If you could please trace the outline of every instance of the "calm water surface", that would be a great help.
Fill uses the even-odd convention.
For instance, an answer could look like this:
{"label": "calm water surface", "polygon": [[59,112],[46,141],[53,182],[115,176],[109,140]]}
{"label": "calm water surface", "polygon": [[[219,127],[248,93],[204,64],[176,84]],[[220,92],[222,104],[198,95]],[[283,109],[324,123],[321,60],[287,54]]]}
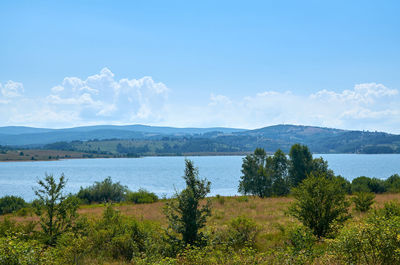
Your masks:
{"label": "calm water surface", "polygon": [[[22,162],[0,162],[0,197],[6,195],[18,195],[29,201],[34,198],[33,188],[38,178],[42,178],[46,172],[58,177],[63,172],[68,180],[66,192],[77,192],[81,186],[85,187],[91,185],[96,181],[102,181],[106,176],[111,176],[114,181],[118,181],[132,190],[144,188],[157,194],[169,196],[173,194],[175,189],[180,190],[185,186],[182,177],[184,170],[184,157],[147,157],[141,158],[95,159],[85,159],[50,161]],[[315,155],[315,157],[322,157],[327,160],[331,169],[349,180],[362,175],[384,179],[395,173],[400,173],[400,155],[367,155],[345,154],[328,154],[324,155]],[[195,165],[199,168],[200,176],[205,177],[212,182],[211,195],[219,194],[224,195],[236,195],[238,184],[241,174],[242,156],[202,156],[200,157],[187,157],[194,161]]]}

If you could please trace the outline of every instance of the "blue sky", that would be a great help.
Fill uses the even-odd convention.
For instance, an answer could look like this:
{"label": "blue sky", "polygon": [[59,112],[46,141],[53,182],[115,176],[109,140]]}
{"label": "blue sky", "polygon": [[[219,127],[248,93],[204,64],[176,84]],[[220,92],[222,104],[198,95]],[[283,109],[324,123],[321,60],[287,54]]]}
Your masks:
{"label": "blue sky", "polygon": [[67,127],[92,124],[123,124],[142,123],[156,125],[187,126],[224,126],[254,128],[280,123],[290,123],[354,129],[381,130],[400,133],[400,99],[398,91],[400,87],[400,4],[396,1],[1,1],[0,6],[0,114],[0,126],[21,125],[44,127]]}

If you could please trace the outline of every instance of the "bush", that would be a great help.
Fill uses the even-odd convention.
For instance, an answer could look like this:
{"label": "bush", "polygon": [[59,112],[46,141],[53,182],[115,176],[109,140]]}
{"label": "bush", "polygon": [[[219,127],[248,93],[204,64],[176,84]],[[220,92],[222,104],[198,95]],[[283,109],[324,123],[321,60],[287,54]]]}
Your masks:
{"label": "bush", "polygon": [[[400,216],[396,215],[387,215],[392,209],[384,209],[380,211],[373,212],[368,218],[361,222],[352,224],[348,227],[344,228],[336,239],[332,241],[331,245],[337,259],[349,264],[400,264],[400,242],[399,238],[400,230]],[[388,204],[389,208],[395,204]]]}
{"label": "bush", "polygon": [[366,192],[381,193],[386,192],[386,188],[385,181],[375,178],[370,178],[363,176],[353,179],[351,186],[352,186],[352,191],[353,193],[362,192]]}
{"label": "bush", "polygon": [[140,189],[136,192],[128,192],[126,196],[126,201],[132,202],[136,204],[149,203],[157,202],[159,199],[157,195],[156,194],[143,189]]}
{"label": "bush", "polygon": [[243,216],[241,216],[231,220],[228,225],[228,228],[226,232],[227,238],[227,245],[236,249],[246,247],[254,247],[257,234],[259,233],[259,228],[253,220]]}
{"label": "bush", "polygon": [[18,234],[14,235],[0,238],[0,265],[8,265],[31,264],[46,264],[46,261],[43,256],[43,251],[41,246],[38,242],[34,241],[24,241],[20,239],[22,237]]}
{"label": "bush", "polygon": [[104,212],[101,220],[92,223],[91,230],[88,235],[93,249],[93,253],[104,255],[117,259],[122,259],[129,261],[134,257],[139,257],[145,254],[152,255],[157,255],[159,243],[164,241],[160,238],[162,234],[160,230],[149,223],[141,222],[134,219],[130,219],[122,216],[119,211],[113,209],[112,205],[108,205]]}
{"label": "bush", "polygon": [[0,199],[0,212],[1,216],[3,214],[12,213],[18,211],[18,210],[27,206],[27,203],[21,197],[13,196],[5,196],[1,198]]}
{"label": "bush", "polygon": [[400,192],[400,176],[397,174],[395,174],[386,179],[385,184],[386,189],[390,192]]}
{"label": "bush", "polygon": [[312,230],[307,227],[300,225],[295,225],[290,227],[284,231],[286,239],[286,243],[285,241],[286,248],[283,253],[286,258],[290,262],[284,262],[287,264],[311,264],[316,255],[315,246],[318,238],[314,235]]}
{"label": "bush", "polygon": [[342,223],[350,217],[348,213],[349,202],[346,199],[346,193],[342,190],[339,182],[335,179],[327,178],[326,175],[321,175],[315,176],[311,174],[298,187],[293,189],[293,195],[296,200],[289,209],[289,213],[300,221],[305,226],[311,229],[316,236],[323,237],[334,231],[334,225],[338,225]]}
{"label": "bush", "polygon": [[122,185],[118,182],[114,184],[109,176],[101,182],[95,182],[95,184],[86,188],[81,188],[77,195],[77,197],[86,203],[91,203],[95,202],[99,203],[110,202],[120,202],[124,200],[127,192],[128,191],[127,187]]}
{"label": "bush", "polygon": [[364,212],[368,211],[371,207],[371,206],[374,202],[375,195],[373,194],[375,193],[365,192],[359,192],[355,194],[355,197],[353,197],[353,201],[355,204],[355,208],[357,211]]}

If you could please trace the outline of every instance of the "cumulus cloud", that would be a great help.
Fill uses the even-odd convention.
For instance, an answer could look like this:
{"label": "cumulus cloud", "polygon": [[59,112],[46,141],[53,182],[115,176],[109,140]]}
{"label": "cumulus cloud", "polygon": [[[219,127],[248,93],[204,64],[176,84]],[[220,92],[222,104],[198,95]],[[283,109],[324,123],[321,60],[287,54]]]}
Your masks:
{"label": "cumulus cloud", "polygon": [[257,128],[277,124],[298,124],[351,129],[381,130],[400,133],[398,125],[400,121],[400,99],[398,90],[388,88],[382,84],[372,83],[356,84],[352,89],[343,90],[339,92],[325,89],[308,95],[300,95],[290,91],[280,92],[271,90],[247,96],[237,100],[233,100],[226,96],[211,94],[209,104],[204,108],[200,109],[196,107],[187,106],[185,111],[176,110],[173,120],[182,121],[181,126],[196,125],[191,123],[190,117],[196,116],[196,123],[205,126],[217,125],[250,128]]}
{"label": "cumulus cloud", "polygon": [[1,94],[4,98],[13,98],[21,96],[21,95],[24,91],[24,88],[22,83],[20,83],[9,80],[9,81],[4,84],[5,85],[0,84],[0,88]]}
{"label": "cumulus cloud", "polygon": [[79,125],[106,124],[126,124],[139,123],[157,125],[206,127],[211,126],[222,126],[248,128],[257,128],[277,124],[298,124],[353,129],[379,130],[400,133],[400,98],[398,89],[389,88],[382,84],[374,83],[357,84],[352,88],[341,91],[323,89],[307,95],[298,94],[293,91],[282,92],[270,90],[234,99],[227,95],[211,93],[207,104],[197,104],[181,102],[173,105],[168,96],[170,91],[164,83],[155,81],[151,76],[118,79],[107,67],[98,73],[85,78],[73,77],[65,77],[60,83],[48,89],[48,95],[43,99],[24,97],[24,87],[21,83],[10,81],[0,85],[0,125],[22,125],[56,127],[69,127]]}
{"label": "cumulus cloud", "polygon": [[[99,73],[83,79],[76,77],[65,77],[63,81],[50,89],[48,95],[43,99],[28,98],[23,96],[24,89],[21,83],[9,81],[4,85],[0,85],[0,90],[2,94],[0,101],[2,112],[0,120],[4,124],[19,124],[41,126],[72,126],[86,124],[92,124],[111,123],[115,124],[130,123],[154,123],[162,121],[166,106],[169,90],[165,84],[155,81],[149,75],[138,79],[116,79],[113,73],[107,68],[103,68]],[[4,106],[12,102],[12,108]]]}

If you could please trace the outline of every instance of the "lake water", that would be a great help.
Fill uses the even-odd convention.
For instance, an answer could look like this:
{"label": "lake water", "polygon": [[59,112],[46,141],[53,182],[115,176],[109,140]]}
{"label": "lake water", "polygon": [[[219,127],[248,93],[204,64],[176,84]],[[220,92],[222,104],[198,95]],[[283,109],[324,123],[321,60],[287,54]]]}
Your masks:
{"label": "lake water", "polygon": [[[37,179],[44,177],[45,173],[52,174],[57,177],[63,172],[68,180],[66,187],[66,192],[77,192],[81,186],[85,187],[91,185],[96,181],[101,181],[108,176],[133,190],[144,188],[159,195],[171,196],[175,190],[180,190],[185,186],[182,177],[184,170],[184,157],[146,157],[144,158],[83,159],[77,159],[53,161],[13,162],[0,162],[0,197],[6,195],[18,195],[29,201],[34,198],[33,188],[36,184]],[[375,177],[384,179],[396,173],[400,173],[400,155],[385,154],[379,155],[337,154],[323,154],[314,157],[322,157],[328,161],[330,167],[336,173],[350,180],[359,176]],[[236,195],[241,172],[242,156],[199,156],[197,157],[189,157],[199,169],[200,177],[205,177],[212,182],[211,195]]]}

